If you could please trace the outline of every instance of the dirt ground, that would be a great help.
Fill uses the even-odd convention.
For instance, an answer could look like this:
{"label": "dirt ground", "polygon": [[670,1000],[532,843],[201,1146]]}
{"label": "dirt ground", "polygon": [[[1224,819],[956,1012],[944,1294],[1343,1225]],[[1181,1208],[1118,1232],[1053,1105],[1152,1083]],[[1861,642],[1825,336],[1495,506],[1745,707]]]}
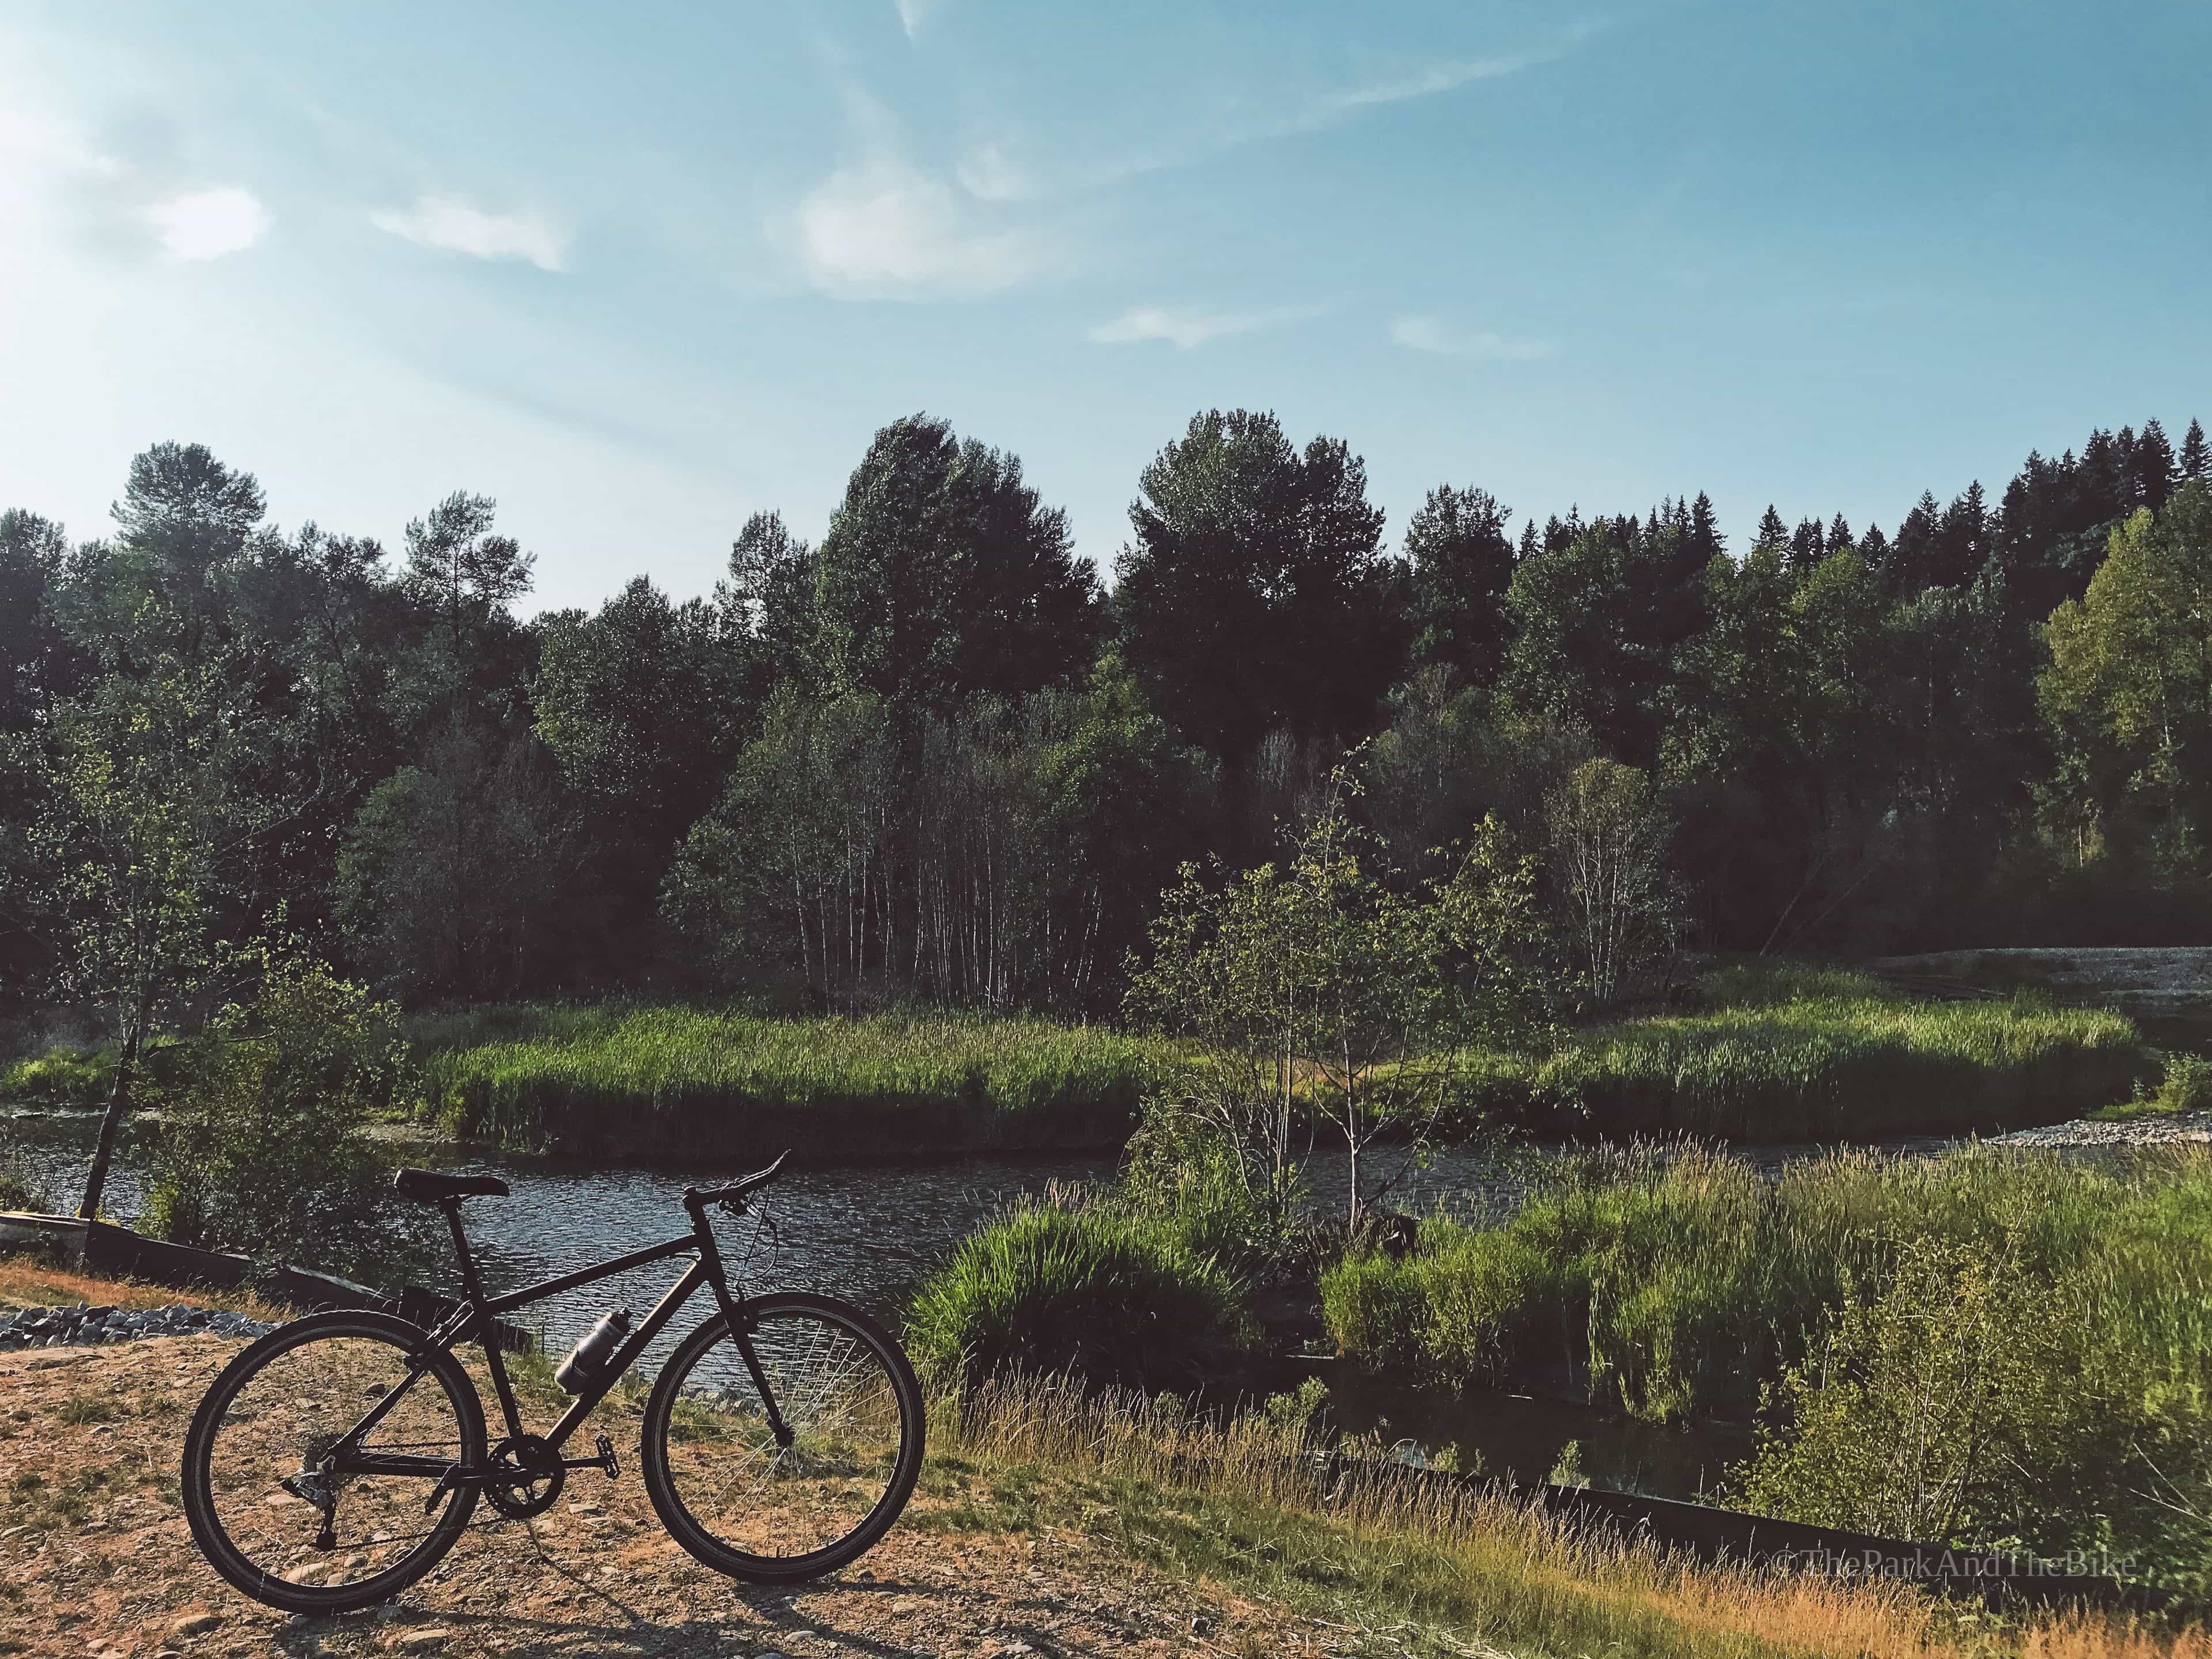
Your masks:
{"label": "dirt ground", "polygon": [[845,1573],[792,1592],[744,1588],[691,1561],[661,1530],[635,1473],[633,1430],[618,1480],[580,1471],[552,1510],[529,1524],[493,1520],[487,1505],[447,1561],[393,1604],[361,1613],[312,1620],[268,1609],[232,1591],[198,1555],[178,1501],[176,1469],[185,1427],[200,1393],[240,1341],[206,1335],[0,1354],[0,1654],[119,1659],[374,1655],[647,1656],[1006,1656],[1318,1655],[1342,1651],[1343,1632],[1209,1586],[1184,1584],[1151,1572],[1096,1540],[1061,1531],[1014,1536],[945,1531],[940,1501],[921,1494],[886,1542]]}

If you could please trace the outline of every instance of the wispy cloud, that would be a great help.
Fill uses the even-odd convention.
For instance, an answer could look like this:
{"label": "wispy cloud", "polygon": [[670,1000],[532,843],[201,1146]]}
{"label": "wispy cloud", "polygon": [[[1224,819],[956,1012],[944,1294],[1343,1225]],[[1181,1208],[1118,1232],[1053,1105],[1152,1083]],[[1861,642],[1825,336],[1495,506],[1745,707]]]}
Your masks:
{"label": "wispy cloud", "polygon": [[942,0],[891,0],[907,37],[911,40],[915,38],[932,15],[940,9]]}
{"label": "wispy cloud", "polygon": [[1557,54],[1548,52],[1520,54],[1498,58],[1435,63],[1396,76],[1358,83],[1320,94],[1312,100],[1291,125],[1294,130],[1312,130],[1367,108],[1426,97],[1453,90],[1474,82],[1509,76]]}
{"label": "wispy cloud", "polygon": [[241,252],[260,240],[270,227],[270,216],[258,198],[242,187],[231,185],[185,192],[155,202],[143,210],[143,216],[165,252],[173,259],[185,261],[210,260]]}
{"label": "wispy cloud", "polygon": [[419,246],[463,253],[482,259],[520,258],[550,272],[564,269],[568,244],[567,234],[543,216],[533,212],[489,213],[458,198],[425,195],[405,210],[379,210],[369,216],[376,228]]}
{"label": "wispy cloud", "polygon": [[1088,331],[1087,337],[1095,343],[1120,344],[1163,340],[1187,350],[1213,338],[1250,332],[1317,314],[1318,307],[1282,307],[1255,312],[1204,313],[1187,308],[1147,307],[1133,308]]}
{"label": "wispy cloud", "polygon": [[921,298],[940,295],[979,295],[1006,289],[1037,274],[1050,263],[1044,246],[1034,232],[995,222],[976,206],[976,197],[882,149],[861,161],[839,169],[807,194],[795,215],[799,258],[809,279],[823,290],[858,298]]}
{"label": "wispy cloud", "polygon": [[1390,325],[1390,337],[1397,343],[1412,349],[1449,356],[1494,360],[1526,361],[1549,356],[1553,348],[1548,341],[1509,337],[1489,331],[1464,331],[1433,315],[1403,315],[1395,319]]}

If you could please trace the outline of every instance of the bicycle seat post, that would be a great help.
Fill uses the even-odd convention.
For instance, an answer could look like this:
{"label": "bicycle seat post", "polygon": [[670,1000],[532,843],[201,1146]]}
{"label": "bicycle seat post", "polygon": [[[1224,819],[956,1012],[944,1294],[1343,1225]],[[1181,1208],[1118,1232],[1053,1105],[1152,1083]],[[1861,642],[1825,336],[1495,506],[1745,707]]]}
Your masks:
{"label": "bicycle seat post", "polygon": [[[474,1267],[460,1216],[459,1198],[447,1198],[438,1206],[446,1214],[453,1236],[464,1293],[472,1310],[481,1310],[484,1300]],[[488,1342],[490,1336],[488,1330],[484,1334]]]}

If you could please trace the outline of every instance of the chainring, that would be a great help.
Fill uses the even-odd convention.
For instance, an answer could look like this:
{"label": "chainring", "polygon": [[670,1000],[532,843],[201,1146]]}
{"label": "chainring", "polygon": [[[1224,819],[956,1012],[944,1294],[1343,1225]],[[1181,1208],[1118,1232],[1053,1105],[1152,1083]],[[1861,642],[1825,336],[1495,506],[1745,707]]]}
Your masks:
{"label": "chainring", "polygon": [[526,1520],[544,1512],[557,1498],[565,1483],[566,1470],[560,1455],[540,1437],[526,1434],[501,1440],[489,1455],[491,1472],[483,1488],[486,1498],[501,1515],[513,1520]]}

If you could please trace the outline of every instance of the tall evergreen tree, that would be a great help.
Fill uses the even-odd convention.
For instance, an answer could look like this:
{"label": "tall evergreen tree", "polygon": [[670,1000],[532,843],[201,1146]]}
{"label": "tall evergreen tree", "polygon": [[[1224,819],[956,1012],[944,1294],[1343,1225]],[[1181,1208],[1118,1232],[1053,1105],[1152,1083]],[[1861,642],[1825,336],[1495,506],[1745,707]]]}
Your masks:
{"label": "tall evergreen tree", "polygon": [[1488,684],[1498,674],[1507,633],[1504,599],[1513,570],[1514,548],[1504,528],[1511,514],[1485,490],[1443,485],[1432,489],[1408,525],[1403,549],[1409,564],[1414,668],[1437,664],[1449,665],[1462,684]]}
{"label": "tall evergreen tree", "polygon": [[1701,490],[1690,507],[1689,534],[1691,544],[1696,550],[1702,567],[1723,550],[1724,541],[1718,529],[1716,511],[1708,494]]}
{"label": "tall evergreen tree", "polygon": [[2179,458],[2179,471],[2186,480],[2196,482],[2212,482],[2212,448],[2209,448],[2204,431],[2200,420],[2192,418],[2187,429]]}
{"label": "tall evergreen tree", "polygon": [[1754,538],[1754,546],[1785,548],[1789,545],[1790,533],[1787,526],[1774,506],[1770,502],[1762,516]]}
{"label": "tall evergreen tree", "polygon": [[1802,576],[1816,566],[1825,556],[1826,550],[1824,532],[1818,519],[1808,518],[1801,521],[1789,539],[1787,567],[1794,575]]}
{"label": "tall evergreen tree", "polygon": [[2145,426],[2136,440],[2133,457],[2136,502],[2155,513],[2162,509],[2180,478],[2175,454],[2160,421],[2154,416]]}

